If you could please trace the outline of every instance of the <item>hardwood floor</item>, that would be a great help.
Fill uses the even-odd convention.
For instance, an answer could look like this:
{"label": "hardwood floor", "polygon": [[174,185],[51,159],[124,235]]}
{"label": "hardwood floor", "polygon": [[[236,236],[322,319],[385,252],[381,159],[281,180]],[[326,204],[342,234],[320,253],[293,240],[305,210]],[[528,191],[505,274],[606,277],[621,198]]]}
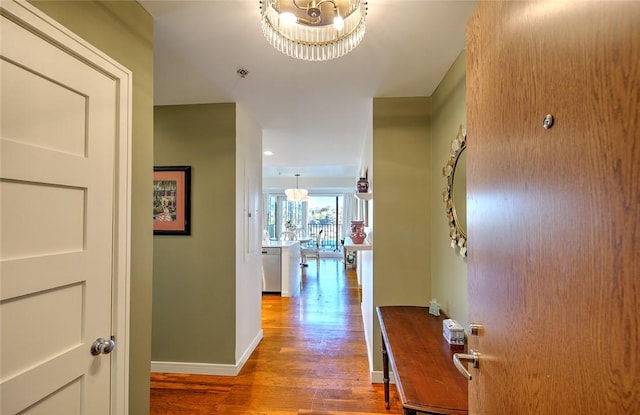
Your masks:
{"label": "hardwood floor", "polygon": [[322,258],[318,266],[313,259],[307,268],[303,268],[301,296],[292,298],[283,298],[278,295],[263,295],[262,318],[264,337],[237,377],[167,374],[151,374],[151,415],[247,414],[303,415],[347,415],[402,414],[402,409],[393,384],[391,388],[391,410],[385,410],[382,384],[370,384],[360,305],[360,293],[354,270],[345,270],[340,259]]}

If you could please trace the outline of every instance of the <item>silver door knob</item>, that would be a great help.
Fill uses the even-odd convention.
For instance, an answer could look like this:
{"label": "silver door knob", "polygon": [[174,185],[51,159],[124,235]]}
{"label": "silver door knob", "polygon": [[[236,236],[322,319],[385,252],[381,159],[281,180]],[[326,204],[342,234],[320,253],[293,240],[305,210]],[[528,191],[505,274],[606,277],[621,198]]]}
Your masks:
{"label": "silver door knob", "polygon": [[94,341],[91,347],[91,354],[95,356],[102,354],[109,354],[115,348],[116,344],[113,338],[106,340],[103,338],[99,338]]}
{"label": "silver door knob", "polygon": [[463,374],[469,381],[472,380],[472,376],[461,361],[464,360],[472,362],[474,368],[479,368],[479,362],[480,354],[474,350],[470,350],[470,354],[456,353],[453,356],[453,361],[455,366],[461,374]]}

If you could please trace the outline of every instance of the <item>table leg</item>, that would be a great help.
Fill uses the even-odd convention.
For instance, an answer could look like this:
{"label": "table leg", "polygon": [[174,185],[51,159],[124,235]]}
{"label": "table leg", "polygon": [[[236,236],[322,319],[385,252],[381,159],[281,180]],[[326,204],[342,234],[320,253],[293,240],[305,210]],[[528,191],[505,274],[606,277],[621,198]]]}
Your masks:
{"label": "table leg", "polygon": [[343,245],[343,261],[345,269],[347,268],[347,262],[348,254],[347,250]]}
{"label": "table leg", "polygon": [[390,377],[389,376],[389,365],[388,354],[385,342],[383,337],[382,342],[382,348],[383,370],[384,396],[385,402],[385,407],[387,410],[390,409],[389,388]]}

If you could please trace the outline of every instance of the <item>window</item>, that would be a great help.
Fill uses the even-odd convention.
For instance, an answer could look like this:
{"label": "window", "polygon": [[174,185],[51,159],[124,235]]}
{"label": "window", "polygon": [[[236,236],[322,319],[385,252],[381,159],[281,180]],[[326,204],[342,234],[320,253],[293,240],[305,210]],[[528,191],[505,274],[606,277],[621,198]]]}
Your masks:
{"label": "window", "polygon": [[266,228],[269,232],[271,238],[277,238],[283,230],[291,230],[297,233],[299,237],[315,237],[321,229],[323,234],[321,249],[336,250],[341,246],[342,232],[342,210],[343,195],[310,196],[308,202],[293,202],[287,201],[285,196],[275,195],[268,195],[269,207],[266,219]]}

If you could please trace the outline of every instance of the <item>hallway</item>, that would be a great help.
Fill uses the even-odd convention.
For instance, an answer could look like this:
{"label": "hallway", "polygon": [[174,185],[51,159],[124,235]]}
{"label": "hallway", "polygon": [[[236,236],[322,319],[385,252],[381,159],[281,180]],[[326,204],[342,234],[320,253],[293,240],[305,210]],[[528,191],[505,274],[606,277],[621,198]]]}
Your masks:
{"label": "hallway", "polygon": [[264,337],[237,377],[167,374],[151,374],[151,415],[245,414],[250,415],[266,414],[285,415],[348,415],[401,414],[402,410],[395,389],[391,386],[391,410],[385,410],[382,384],[370,384],[369,372],[360,306],[360,294],[355,270],[345,270],[341,259],[323,258],[318,266],[314,259],[302,272],[302,292],[299,297],[283,298],[278,295],[263,295],[262,318]]}

